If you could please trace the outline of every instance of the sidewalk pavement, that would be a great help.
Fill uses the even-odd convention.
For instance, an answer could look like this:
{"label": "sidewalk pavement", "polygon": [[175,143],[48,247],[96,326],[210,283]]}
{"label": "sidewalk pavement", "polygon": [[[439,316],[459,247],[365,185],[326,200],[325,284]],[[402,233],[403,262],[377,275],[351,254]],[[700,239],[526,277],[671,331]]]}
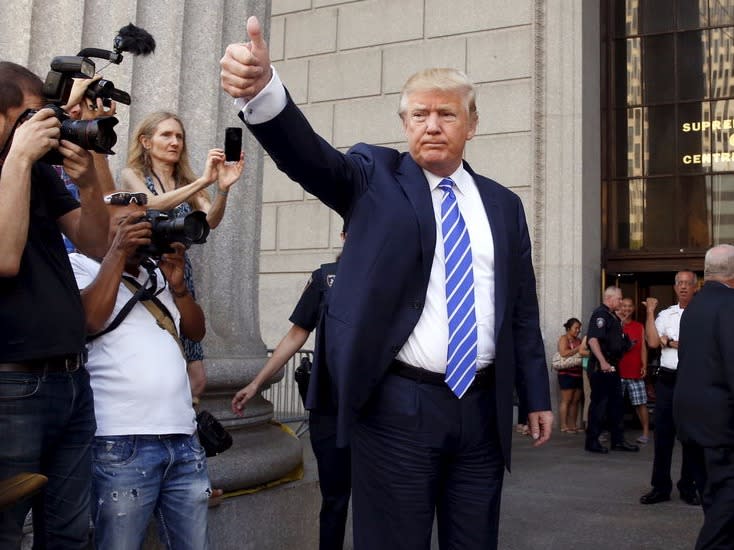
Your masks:
{"label": "sidewalk pavement", "polygon": [[[499,548],[503,550],[662,550],[691,550],[703,521],[702,508],[684,503],[674,488],[670,501],[651,505],[641,505],[638,498],[649,490],[653,456],[653,438],[636,453],[610,451],[606,456],[584,451],[584,434],[566,434],[556,430],[548,444],[533,449],[530,438],[515,433],[513,441],[512,473],[506,475],[501,512]],[[680,472],[680,445],[674,448],[672,475],[674,487]],[[641,432],[627,429],[624,436],[631,444]]]}
{"label": "sidewalk pavement", "polygon": [[[692,550],[703,519],[702,508],[685,504],[674,489],[670,501],[652,505],[641,505],[638,498],[648,490],[653,458],[653,438],[636,453],[614,452],[604,455],[588,453],[583,448],[584,434],[565,434],[555,429],[551,441],[539,448],[533,448],[531,438],[514,433],[513,439],[513,470],[505,478],[501,511],[499,549],[504,550]],[[317,477],[315,462],[306,433],[303,438],[307,477]],[[676,445],[673,457],[673,484],[677,482],[680,470],[680,446]],[[628,442],[634,442],[641,432],[628,429],[625,433]],[[351,525],[348,525],[344,550],[351,550]],[[438,549],[434,532],[433,549]]]}

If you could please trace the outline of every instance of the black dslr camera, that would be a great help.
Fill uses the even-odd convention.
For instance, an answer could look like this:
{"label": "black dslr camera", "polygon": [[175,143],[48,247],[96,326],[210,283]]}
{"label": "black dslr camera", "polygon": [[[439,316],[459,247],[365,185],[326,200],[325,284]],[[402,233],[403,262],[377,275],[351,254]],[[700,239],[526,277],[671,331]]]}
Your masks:
{"label": "black dslr camera", "polygon": [[147,257],[158,259],[164,254],[173,252],[172,243],[177,242],[183,243],[187,249],[193,244],[201,244],[205,242],[210,230],[205,213],[201,211],[194,211],[182,217],[173,217],[167,212],[155,210],[147,210],[145,215],[139,220],[151,222],[152,227],[151,244],[138,248],[138,254]]}

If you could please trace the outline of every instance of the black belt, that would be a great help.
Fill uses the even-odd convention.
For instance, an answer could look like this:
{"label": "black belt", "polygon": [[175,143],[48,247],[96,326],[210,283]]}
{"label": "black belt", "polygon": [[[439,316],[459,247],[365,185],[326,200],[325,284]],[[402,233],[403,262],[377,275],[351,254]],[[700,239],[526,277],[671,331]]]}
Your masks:
{"label": "black belt", "polygon": [[50,373],[73,373],[83,366],[84,362],[79,354],[73,354],[26,361],[15,363],[0,363],[0,372],[33,373],[31,374]]}
{"label": "black belt", "polygon": [[656,373],[658,377],[665,378],[671,380],[675,380],[677,377],[677,369],[671,369],[664,367],[659,367]]}
{"label": "black belt", "polygon": [[[445,381],[445,373],[440,373],[409,365],[395,358],[390,365],[389,372],[401,377],[410,379],[421,383],[425,383],[438,386],[448,387]],[[488,366],[477,371],[472,386],[484,387],[494,384],[494,363],[490,363]]]}

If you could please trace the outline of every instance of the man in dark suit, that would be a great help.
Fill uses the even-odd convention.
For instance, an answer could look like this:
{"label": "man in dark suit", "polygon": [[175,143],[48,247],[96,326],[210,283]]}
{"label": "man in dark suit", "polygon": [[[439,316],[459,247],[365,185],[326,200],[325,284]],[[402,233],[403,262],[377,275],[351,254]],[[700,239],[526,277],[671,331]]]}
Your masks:
{"label": "man in dark suit", "polygon": [[282,170],[350,222],[350,233],[323,316],[314,369],[329,369],[338,408],[338,443],[352,442],[354,540],[356,549],[428,549],[434,516],[438,515],[438,537],[441,548],[496,549],[500,496],[505,466],[509,467],[515,368],[522,369],[527,385],[530,430],[536,446],[549,440],[552,422],[547,369],[539,325],[537,298],[528,231],[520,199],[500,184],[474,173],[462,159],[465,143],[474,136],[478,119],[473,86],[462,72],[451,69],[434,69],[415,74],[404,86],[399,108],[409,153],[359,143],[344,155],[318,137],[288,95],[271,65],[258,20],[250,17],[247,27],[251,43],[230,45],[220,63],[223,89],[238,100],[244,122]]}
{"label": "man in dark suit", "polygon": [[719,245],[708,250],[705,257],[703,286],[684,311],[680,322],[678,377],[673,400],[673,413],[678,435],[683,443],[697,445],[702,448],[706,472],[706,479],[703,496],[704,522],[696,544],[696,550],[734,548],[734,341],[732,337],[734,326],[734,245]]}

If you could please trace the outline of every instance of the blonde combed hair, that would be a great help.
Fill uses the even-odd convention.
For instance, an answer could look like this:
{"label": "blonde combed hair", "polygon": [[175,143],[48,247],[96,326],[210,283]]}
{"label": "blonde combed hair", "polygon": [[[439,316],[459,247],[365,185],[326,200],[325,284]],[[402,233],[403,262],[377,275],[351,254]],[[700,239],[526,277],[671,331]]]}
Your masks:
{"label": "blonde combed hair", "polygon": [[457,69],[451,68],[428,68],[413,74],[404,85],[401,92],[398,114],[403,117],[407,109],[408,98],[412,93],[429,91],[458,92],[463,96],[470,119],[478,120],[478,113],[476,103],[476,94],[474,85],[465,73]]}
{"label": "blonde combed hair", "polygon": [[140,138],[144,136],[151,139],[160,124],[166,120],[173,119],[180,125],[183,133],[183,144],[179,161],[174,168],[173,174],[178,188],[194,181],[197,177],[191,168],[188,155],[185,126],[180,118],[176,114],[166,111],[156,111],[147,115],[138,125],[130,142],[128,151],[127,166],[133,170],[142,178],[153,174],[150,156],[143,146]]}

